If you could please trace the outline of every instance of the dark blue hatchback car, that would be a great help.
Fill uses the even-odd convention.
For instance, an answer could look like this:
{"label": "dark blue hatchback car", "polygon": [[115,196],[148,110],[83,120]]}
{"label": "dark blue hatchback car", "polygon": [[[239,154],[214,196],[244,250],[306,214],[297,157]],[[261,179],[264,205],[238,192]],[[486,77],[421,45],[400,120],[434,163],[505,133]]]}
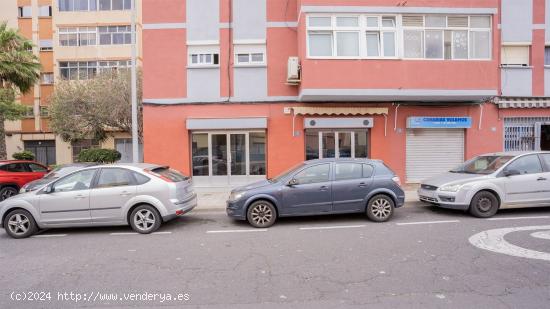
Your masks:
{"label": "dark blue hatchback car", "polygon": [[395,208],[400,207],[404,204],[405,195],[400,186],[400,179],[382,161],[365,159],[321,159],[304,162],[277,177],[250,184],[246,186],[235,188],[231,193],[227,203],[226,211],[229,216],[239,220],[246,220],[254,227],[264,228],[273,225],[278,217],[329,214],[354,213],[366,213],[369,219],[378,222],[383,222],[389,220]]}

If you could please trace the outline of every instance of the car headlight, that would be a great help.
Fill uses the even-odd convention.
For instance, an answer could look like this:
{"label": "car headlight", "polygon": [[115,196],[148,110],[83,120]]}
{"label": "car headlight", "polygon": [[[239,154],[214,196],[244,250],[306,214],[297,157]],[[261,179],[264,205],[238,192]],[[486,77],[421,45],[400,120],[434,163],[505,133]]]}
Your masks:
{"label": "car headlight", "polygon": [[245,195],[246,191],[243,191],[239,192],[231,192],[230,197],[229,195],[229,200],[232,201],[236,201],[240,199]]}
{"label": "car headlight", "polygon": [[19,193],[23,193],[27,192],[26,188],[28,187],[24,186],[20,189]]}
{"label": "car headlight", "polygon": [[456,192],[460,190],[463,186],[464,185],[459,184],[455,184],[457,185],[450,185],[442,186],[440,189],[440,191],[449,192]]}

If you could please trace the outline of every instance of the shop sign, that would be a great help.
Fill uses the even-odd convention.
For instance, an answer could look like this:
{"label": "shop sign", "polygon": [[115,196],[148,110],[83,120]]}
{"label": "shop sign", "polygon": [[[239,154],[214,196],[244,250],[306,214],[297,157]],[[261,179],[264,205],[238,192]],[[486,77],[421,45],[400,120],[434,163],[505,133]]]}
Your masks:
{"label": "shop sign", "polygon": [[409,117],[407,121],[407,128],[471,128],[472,124],[472,120],[471,117]]}

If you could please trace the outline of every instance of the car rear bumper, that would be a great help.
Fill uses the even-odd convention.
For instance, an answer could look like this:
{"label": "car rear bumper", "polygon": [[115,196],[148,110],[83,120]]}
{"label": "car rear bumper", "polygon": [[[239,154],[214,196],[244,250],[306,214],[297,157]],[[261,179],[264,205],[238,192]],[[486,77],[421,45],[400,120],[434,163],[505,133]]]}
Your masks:
{"label": "car rear bumper", "polygon": [[189,212],[194,209],[197,205],[197,196],[195,192],[190,198],[186,199],[186,200],[176,204],[174,204],[173,210],[168,214],[164,216],[163,215],[163,220],[166,221],[171,220],[179,216],[181,216]]}
{"label": "car rear bumper", "polygon": [[427,190],[420,187],[417,192],[420,201],[428,203],[434,204],[443,208],[465,210],[469,209],[469,204],[466,200],[465,192],[441,192],[437,190]]}

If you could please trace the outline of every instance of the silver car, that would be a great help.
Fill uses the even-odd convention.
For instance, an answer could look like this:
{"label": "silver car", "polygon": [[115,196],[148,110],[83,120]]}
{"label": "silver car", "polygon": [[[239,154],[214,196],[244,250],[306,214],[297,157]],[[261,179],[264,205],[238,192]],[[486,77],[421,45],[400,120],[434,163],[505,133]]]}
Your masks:
{"label": "silver car", "polygon": [[500,208],[539,207],[550,206],[550,152],[537,151],[539,152],[506,152],[486,154],[473,158],[455,169],[428,179],[422,182],[418,192],[419,200],[446,208],[468,210],[474,216],[484,218],[494,216]]}
{"label": "silver car", "polygon": [[151,233],[158,229],[161,223],[187,213],[197,205],[197,198],[190,179],[169,167],[150,164],[115,164],[113,165],[102,165],[84,168],[46,184],[38,190],[17,195],[0,203],[0,223],[10,237],[19,238],[29,237],[39,229],[44,228],[129,225],[137,232],[144,234]]}

